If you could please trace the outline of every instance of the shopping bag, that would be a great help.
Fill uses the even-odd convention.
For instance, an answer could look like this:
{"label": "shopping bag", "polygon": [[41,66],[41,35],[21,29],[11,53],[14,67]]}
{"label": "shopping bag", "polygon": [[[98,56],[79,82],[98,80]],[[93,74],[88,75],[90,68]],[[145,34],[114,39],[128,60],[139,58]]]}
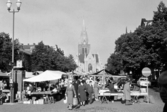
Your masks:
{"label": "shopping bag", "polygon": [[73,104],[75,107],[78,103],[78,102],[77,98],[73,98]]}
{"label": "shopping bag", "polygon": [[63,101],[65,105],[67,102],[67,97],[65,97]]}
{"label": "shopping bag", "polygon": [[95,99],[95,94],[92,94],[92,99]]}

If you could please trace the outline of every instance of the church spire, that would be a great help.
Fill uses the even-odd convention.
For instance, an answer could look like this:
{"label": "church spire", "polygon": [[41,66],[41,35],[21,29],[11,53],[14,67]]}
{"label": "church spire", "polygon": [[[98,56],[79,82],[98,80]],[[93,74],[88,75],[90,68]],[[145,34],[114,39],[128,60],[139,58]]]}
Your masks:
{"label": "church spire", "polygon": [[83,23],[81,35],[81,43],[86,44],[88,44],[88,37],[86,29],[85,20],[83,18]]}
{"label": "church spire", "polygon": [[87,31],[86,30],[85,20],[83,18],[83,24],[82,28],[83,26],[83,31]]}

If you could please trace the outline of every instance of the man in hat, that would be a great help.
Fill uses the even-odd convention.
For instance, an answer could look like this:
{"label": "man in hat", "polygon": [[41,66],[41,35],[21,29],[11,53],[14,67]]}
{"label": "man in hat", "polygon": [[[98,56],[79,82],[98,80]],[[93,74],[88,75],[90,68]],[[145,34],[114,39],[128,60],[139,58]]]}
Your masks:
{"label": "man in hat", "polygon": [[93,89],[92,81],[89,81],[89,84],[87,85],[87,89],[89,102],[91,105],[93,103],[92,96],[94,92]]}
{"label": "man in hat", "polygon": [[164,69],[166,70],[162,72],[159,77],[158,81],[160,89],[160,96],[162,100],[165,104],[163,110],[163,112],[167,112],[167,69]]}
{"label": "man in hat", "polygon": [[84,79],[84,85],[86,89],[86,102],[84,103],[88,104],[89,95],[88,92],[89,84],[89,80],[87,78],[86,82]]}

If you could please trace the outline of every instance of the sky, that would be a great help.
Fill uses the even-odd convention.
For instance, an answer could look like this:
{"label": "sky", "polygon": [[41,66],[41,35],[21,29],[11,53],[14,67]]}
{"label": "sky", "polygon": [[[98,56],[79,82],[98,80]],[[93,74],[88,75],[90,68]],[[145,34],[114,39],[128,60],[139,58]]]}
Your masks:
{"label": "sky", "polygon": [[[91,53],[98,53],[100,57],[100,61],[104,64],[106,64],[109,57],[115,50],[115,42],[120,36],[120,35],[125,33],[127,26],[128,32],[133,31],[140,25],[142,17],[148,19],[146,20],[151,20],[153,16],[153,11],[157,11],[157,7],[161,0],[21,0],[22,4],[21,9],[18,13],[15,14],[15,38],[19,39],[20,42],[24,44],[38,44],[41,40],[47,45],[53,46],[57,45],[64,51],[66,56],[72,54],[75,58],[78,52],[77,46],[80,41],[80,35],[81,35],[83,19],[84,19],[89,40],[89,42],[91,45]],[[12,14],[8,13],[6,5],[7,0],[0,0],[0,32],[4,32],[9,34],[12,38]],[[12,9],[16,9],[16,0],[11,0],[12,4]],[[167,1],[164,0],[163,2],[167,5]]]}

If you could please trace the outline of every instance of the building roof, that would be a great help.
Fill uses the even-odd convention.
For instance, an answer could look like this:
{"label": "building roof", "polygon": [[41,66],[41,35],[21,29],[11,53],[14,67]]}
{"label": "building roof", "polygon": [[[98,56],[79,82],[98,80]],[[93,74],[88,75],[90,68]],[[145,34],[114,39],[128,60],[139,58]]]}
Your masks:
{"label": "building roof", "polygon": [[29,49],[34,46],[30,45],[23,45],[23,49]]}
{"label": "building roof", "polygon": [[20,51],[26,54],[31,55],[32,53],[33,48],[34,50],[35,44],[31,45],[27,44],[29,45],[23,45],[22,43],[22,49],[21,47]]}
{"label": "building roof", "polygon": [[22,52],[26,54],[31,55],[33,53],[31,51],[20,49],[20,52]]}

